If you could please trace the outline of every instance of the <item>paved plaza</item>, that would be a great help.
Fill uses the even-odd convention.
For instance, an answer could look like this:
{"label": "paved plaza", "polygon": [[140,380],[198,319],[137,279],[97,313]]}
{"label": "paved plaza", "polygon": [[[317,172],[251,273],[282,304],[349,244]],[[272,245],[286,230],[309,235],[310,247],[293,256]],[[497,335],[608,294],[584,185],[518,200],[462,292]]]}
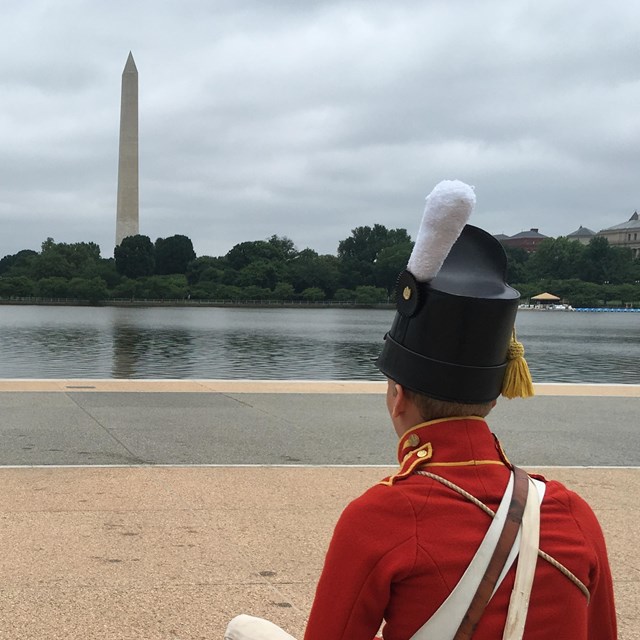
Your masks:
{"label": "paved plaza", "polygon": [[[1,556],[0,638],[220,638],[228,619],[241,611],[270,618],[300,638],[333,525],[345,504],[392,470],[395,442],[384,411],[382,383],[277,383],[204,381],[140,382],[81,380],[35,381],[0,381],[0,438],[0,534],[5,552]],[[501,402],[489,422],[514,461],[573,487],[592,504],[605,530],[614,575],[621,639],[640,640],[640,560],[635,541],[640,518],[638,502],[640,480],[637,430],[640,386],[591,386],[539,385],[536,399]]]}

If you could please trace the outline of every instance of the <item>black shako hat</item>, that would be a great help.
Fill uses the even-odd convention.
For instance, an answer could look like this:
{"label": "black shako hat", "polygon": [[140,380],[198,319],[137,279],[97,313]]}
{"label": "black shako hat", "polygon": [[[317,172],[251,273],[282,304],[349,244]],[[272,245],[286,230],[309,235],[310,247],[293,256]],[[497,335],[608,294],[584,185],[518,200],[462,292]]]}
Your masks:
{"label": "black shako hat", "polygon": [[420,231],[407,269],[400,274],[396,286],[397,312],[376,365],[389,378],[409,389],[439,400],[469,404],[490,402],[500,396],[503,386],[520,294],[505,283],[507,262],[505,253],[499,241],[483,230],[465,223],[475,203],[475,195],[470,187],[458,181],[443,181],[428,196]]}

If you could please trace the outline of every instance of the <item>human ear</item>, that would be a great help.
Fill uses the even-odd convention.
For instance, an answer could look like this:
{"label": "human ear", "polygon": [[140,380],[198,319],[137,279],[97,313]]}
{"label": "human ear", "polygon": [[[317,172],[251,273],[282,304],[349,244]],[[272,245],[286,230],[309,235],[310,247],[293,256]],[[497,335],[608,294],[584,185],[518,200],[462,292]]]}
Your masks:
{"label": "human ear", "polygon": [[395,383],[393,387],[392,394],[392,399],[391,414],[392,418],[396,418],[405,412],[406,396],[403,388],[399,383]]}

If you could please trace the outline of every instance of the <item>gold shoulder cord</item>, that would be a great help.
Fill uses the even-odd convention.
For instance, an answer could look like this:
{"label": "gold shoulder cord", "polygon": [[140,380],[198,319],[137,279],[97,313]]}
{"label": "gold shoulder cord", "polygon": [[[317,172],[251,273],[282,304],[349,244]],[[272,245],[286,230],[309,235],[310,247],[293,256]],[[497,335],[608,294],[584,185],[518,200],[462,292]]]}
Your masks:
{"label": "gold shoulder cord", "polygon": [[[491,517],[495,517],[495,512],[482,502],[466,491],[457,485],[435,474],[420,470],[414,472],[420,475],[426,476],[434,480],[455,491],[477,506]],[[578,587],[587,599],[588,604],[591,597],[589,591],[582,581],[567,568],[551,556],[539,549],[537,554],[557,569]]]}

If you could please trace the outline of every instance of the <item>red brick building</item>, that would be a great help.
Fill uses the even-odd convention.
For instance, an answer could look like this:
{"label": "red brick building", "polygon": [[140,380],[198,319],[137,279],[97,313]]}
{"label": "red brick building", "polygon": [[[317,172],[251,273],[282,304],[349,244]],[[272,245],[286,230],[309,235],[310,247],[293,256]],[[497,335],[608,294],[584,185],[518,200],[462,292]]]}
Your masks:
{"label": "red brick building", "polygon": [[500,242],[505,246],[523,249],[529,253],[535,252],[540,243],[549,237],[539,233],[538,228],[533,228],[528,231],[523,231],[507,238],[500,239]]}

